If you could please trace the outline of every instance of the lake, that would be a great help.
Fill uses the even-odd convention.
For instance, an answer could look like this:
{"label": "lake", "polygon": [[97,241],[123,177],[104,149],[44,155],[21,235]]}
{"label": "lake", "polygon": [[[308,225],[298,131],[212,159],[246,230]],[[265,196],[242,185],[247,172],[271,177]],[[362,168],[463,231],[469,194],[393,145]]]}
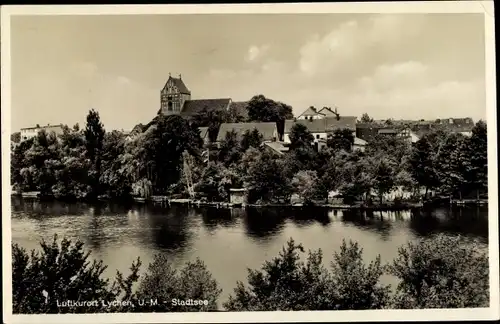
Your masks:
{"label": "lake", "polygon": [[[289,208],[233,209],[170,207],[139,205],[128,206],[109,204],[90,205],[81,203],[42,202],[12,197],[12,241],[27,249],[39,248],[39,241],[43,239],[51,241],[54,235],[82,241],[96,259],[103,260],[108,267],[105,274],[112,277],[118,269],[127,274],[131,264],[139,255],[145,269],[156,253],[166,253],[175,266],[181,266],[185,261],[194,260],[198,257],[204,261],[223,290],[220,300],[225,301],[239,280],[246,282],[247,268],[260,268],[263,262],[277,256],[289,238],[303,244],[306,249],[323,249],[325,266],[331,261],[333,252],[337,251],[343,239],[357,241],[364,250],[364,257],[368,262],[380,254],[383,262],[389,262],[396,257],[398,248],[410,241],[436,233],[446,233],[450,235],[462,235],[486,244],[488,240],[488,206],[474,207],[447,207],[399,212],[368,212],[331,210],[320,208]],[[393,277],[382,279],[392,284],[397,283]]]}

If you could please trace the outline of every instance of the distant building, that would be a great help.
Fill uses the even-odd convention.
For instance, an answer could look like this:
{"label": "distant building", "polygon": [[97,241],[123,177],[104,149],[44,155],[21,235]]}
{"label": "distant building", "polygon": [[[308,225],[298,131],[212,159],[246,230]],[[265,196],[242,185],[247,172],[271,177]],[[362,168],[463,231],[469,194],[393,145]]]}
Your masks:
{"label": "distant building", "polygon": [[289,151],[289,146],[283,142],[273,141],[269,142],[264,142],[262,143],[262,147],[267,150],[278,155],[282,155]]}
{"label": "distant building", "polygon": [[284,130],[284,142],[288,144],[291,143],[290,136],[291,131],[294,125],[299,124],[305,125],[314,137],[313,145],[320,151],[326,145],[326,141],[329,133],[331,133],[338,129],[350,129],[354,137],[356,137],[356,125],[357,117],[353,116],[342,116],[340,117],[330,117],[318,119],[306,120],[286,120]]}
{"label": "distant building", "polygon": [[22,128],[21,129],[21,142],[24,141],[28,140],[37,136],[39,132],[43,130],[44,131],[48,134],[53,133],[56,135],[61,135],[63,132],[63,126],[64,125],[60,124],[58,125],[54,125],[40,126],[38,125],[34,127]]}
{"label": "distant building", "polygon": [[263,137],[263,142],[269,142],[276,141],[278,137],[277,128],[275,122],[249,122],[247,123],[222,123],[220,126],[216,142],[218,143],[222,142],[225,138],[227,133],[232,131],[237,132],[235,133],[240,141],[243,135],[247,131],[252,131],[256,128]]}
{"label": "distant building", "polygon": [[191,92],[187,87],[179,74],[179,78],[169,77],[160,94],[160,110],[157,112],[162,115],[180,115],[184,117],[192,117],[204,110],[211,111],[229,111],[245,119],[249,116],[246,108],[247,102],[234,102],[229,98],[205,99],[191,99]]}
{"label": "distant building", "polygon": [[355,136],[353,146],[353,150],[358,150],[364,152],[366,147],[367,143],[366,141]]}
{"label": "distant building", "polygon": [[300,120],[308,120],[323,119],[331,117],[338,117],[337,109],[333,110],[329,107],[324,107],[319,110],[312,106],[311,106],[307,109],[295,119]]}

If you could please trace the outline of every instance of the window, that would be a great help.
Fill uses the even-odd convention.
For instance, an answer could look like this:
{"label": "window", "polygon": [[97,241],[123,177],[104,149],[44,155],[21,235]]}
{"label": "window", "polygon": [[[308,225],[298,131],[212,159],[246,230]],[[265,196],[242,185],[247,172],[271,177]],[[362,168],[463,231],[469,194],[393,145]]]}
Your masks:
{"label": "window", "polygon": [[168,103],[168,111],[172,111],[173,107],[172,109],[172,103],[170,100]]}
{"label": "window", "polygon": [[317,136],[316,134],[316,139],[319,139],[320,137],[319,133]]}

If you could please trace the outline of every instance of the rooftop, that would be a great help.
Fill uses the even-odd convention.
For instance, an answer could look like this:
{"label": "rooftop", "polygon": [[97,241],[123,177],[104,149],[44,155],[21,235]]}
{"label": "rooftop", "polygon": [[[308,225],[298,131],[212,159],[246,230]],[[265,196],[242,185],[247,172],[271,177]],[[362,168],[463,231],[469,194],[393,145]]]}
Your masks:
{"label": "rooftop", "polygon": [[338,120],[336,117],[327,117],[322,119],[306,120],[286,120],[285,122],[284,133],[290,133],[292,127],[296,124],[300,124],[304,125],[308,128],[310,132],[315,133],[324,133],[333,131],[337,129],[349,129],[355,132],[356,128],[356,123],[357,117],[353,116],[340,116]]}
{"label": "rooftop", "polygon": [[273,140],[276,135],[276,122],[250,122],[248,123],[223,123],[221,124],[217,138],[217,142],[224,140],[227,132],[235,131],[239,138],[247,131],[252,131],[256,128],[262,135],[264,140]]}

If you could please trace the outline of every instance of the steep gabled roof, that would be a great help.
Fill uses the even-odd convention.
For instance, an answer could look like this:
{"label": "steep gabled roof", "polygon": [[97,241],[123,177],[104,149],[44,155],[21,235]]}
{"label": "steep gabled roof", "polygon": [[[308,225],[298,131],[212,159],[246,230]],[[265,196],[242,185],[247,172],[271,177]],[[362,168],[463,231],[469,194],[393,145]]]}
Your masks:
{"label": "steep gabled roof", "polygon": [[323,115],[325,114],[320,113],[319,114],[315,107],[310,107],[307,109],[301,114],[297,117],[306,116]]}
{"label": "steep gabled roof", "polygon": [[277,134],[276,123],[274,122],[251,122],[247,123],[223,123],[221,124],[217,138],[218,142],[223,140],[225,137],[227,132],[235,131],[239,139],[247,131],[252,131],[256,129],[260,132],[263,137],[263,140],[266,141],[274,140],[274,138]]}
{"label": "steep gabled roof", "polygon": [[326,133],[331,132],[337,129],[349,129],[355,132],[356,128],[356,123],[357,117],[353,116],[340,116],[339,120],[335,117],[327,117],[322,119],[306,120],[286,120],[285,122],[284,133],[290,133],[292,127],[296,124],[301,124],[307,127],[310,132],[315,133]]}
{"label": "steep gabled roof", "polygon": [[177,89],[178,89],[180,93],[185,94],[191,94],[190,90],[189,90],[181,78],[174,78],[170,76],[165,85],[170,81],[172,81],[172,82]]}
{"label": "steep gabled roof", "polygon": [[230,98],[226,98],[222,99],[209,99],[189,100],[185,101],[181,114],[183,116],[193,116],[204,110],[205,108],[210,111],[225,110],[227,109],[230,102]]}
{"label": "steep gabled roof", "polygon": [[336,116],[336,114],[331,108],[327,107],[324,107],[317,112],[320,114],[322,114],[328,117],[332,117]]}

